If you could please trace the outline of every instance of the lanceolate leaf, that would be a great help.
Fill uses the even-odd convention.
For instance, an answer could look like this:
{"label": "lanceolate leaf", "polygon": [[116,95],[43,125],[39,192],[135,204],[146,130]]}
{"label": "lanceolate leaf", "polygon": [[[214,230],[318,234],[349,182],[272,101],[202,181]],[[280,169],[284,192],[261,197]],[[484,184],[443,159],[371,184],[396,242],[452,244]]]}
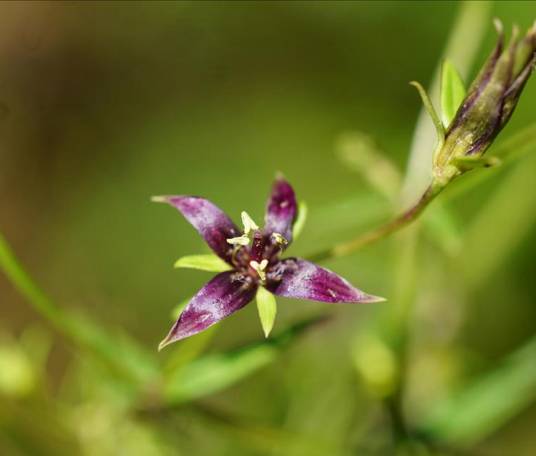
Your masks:
{"label": "lanceolate leaf", "polygon": [[261,342],[257,342],[241,348],[222,353],[216,353],[202,357],[177,370],[168,378],[163,392],[166,403],[171,406],[197,399],[222,390],[245,378],[276,359],[281,350],[306,330],[318,323],[325,321],[325,317],[315,317],[298,323],[274,337]]}
{"label": "lanceolate leaf", "polygon": [[508,356],[491,371],[482,375],[466,385],[463,389],[444,399],[437,401],[431,411],[425,418],[419,427],[419,432],[434,440],[462,447],[470,446],[488,436],[535,400],[536,394],[536,337],[530,340],[518,350]]}
{"label": "lanceolate leaf", "polygon": [[303,201],[298,202],[298,210],[296,219],[293,228],[293,239],[296,240],[301,233],[304,227],[307,217],[308,209],[307,204]]}
{"label": "lanceolate leaf", "polygon": [[174,267],[177,268],[187,268],[213,272],[222,272],[231,269],[230,265],[228,264],[217,256],[213,254],[203,254],[199,255],[191,255],[182,257],[175,262]]}
{"label": "lanceolate leaf", "polygon": [[438,115],[429,96],[426,91],[421,84],[415,81],[411,81],[410,84],[416,88],[420,96],[424,106],[430,117],[435,127],[438,140],[441,145],[443,142],[445,133],[443,125],[440,120]]}
{"label": "lanceolate leaf", "polygon": [[449,60],[445,60],[442,67],[441,86],[441,107],[443,124],[447,129],[466,95],[466,91],[462,80],[454,65]]}

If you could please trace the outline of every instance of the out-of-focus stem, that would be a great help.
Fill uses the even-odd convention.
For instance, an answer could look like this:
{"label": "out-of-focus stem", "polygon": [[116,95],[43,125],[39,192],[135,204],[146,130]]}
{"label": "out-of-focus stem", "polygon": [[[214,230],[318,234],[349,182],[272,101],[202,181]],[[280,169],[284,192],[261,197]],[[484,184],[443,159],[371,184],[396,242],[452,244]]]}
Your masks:
{"label": "out-of-focus stem", "polygon": [[104,363],[129,380],[134,380],[134,374],[124,365],[123,361],[110,352],[109,347],[114,346],[111,342],[103,339],[103,334],[98,327],[90,325],[88,321],[78,319],[55,304],[38,286],[26,271],[13,252],[2,234],[0,232],[0,270],[4,272],[9,280],[19,292],[23,295],[34,310],[53,326],[56,330],[78,346],[88,350]]}
{"label": "out-of-focus stem", "polygon": [[307,257],[313,261],[322,261],[332,258],[341,257],[352,253],[366,246],[383,239],[405,227],[417,219],[424,210],[443,189],[444,187],[434,182],[427,189],[418,201],[412,206],[390,221],[361,235],[354,239],[334,246],[328,249],[313,254]]}
{"label": "out-of-focus stem", "polygon": [[60,310],[54,304],[40,289],[33,281],[16,258],[4,237],[0,233],[0,269],[4,271],[10,281],[16,288],[28,301],[36,311],[52,324],[54,325],[56,329],[68,336],[72,336],[69,326],[65,324],[65,319]]}

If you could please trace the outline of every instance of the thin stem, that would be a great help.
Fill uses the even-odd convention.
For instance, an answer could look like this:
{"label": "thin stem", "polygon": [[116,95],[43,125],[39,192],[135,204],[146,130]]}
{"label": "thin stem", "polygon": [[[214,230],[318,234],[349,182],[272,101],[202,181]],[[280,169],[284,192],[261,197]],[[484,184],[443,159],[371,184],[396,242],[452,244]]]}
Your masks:
{"label": "thin stem", "polygon": [[0,270],[3,270],[10,281],[15,287],[27,300],[34,310],[52,325],[56,330],[78,346],[88,350],[106,365],[125,378],[130,381],[136,380],[137,373],[126,364],[122,358],[113,352],[115,344],[113,338],[111,339],[98,327],[85,320],[78,319],[55,304],[38,286],[32,279],[18,260],[2,234],[0,232]]}
{"label": "thin stem", "polygon": [[70,327],[66,324],[66,320],[61,311],[44,293],[32,280],[15,256],[4,237],[0,234],[0,268],[4,271],[8,278],[18,291],[25,297],[35,310],[54,325],[56,329],[71,337]]}
{"label": "thin stem", "polygon": [[307,257],[312,261],[324,261],[331,258],[341,257],[352,253],[362,248],[380,240],[405,227],[417,219],[423,211],[443,189],[445,187],[432,183],[427,189],[415,205],[412,206],[390,221],[370,231],[363,234],[352,240],[338,244],[328,249],[312,254]]}

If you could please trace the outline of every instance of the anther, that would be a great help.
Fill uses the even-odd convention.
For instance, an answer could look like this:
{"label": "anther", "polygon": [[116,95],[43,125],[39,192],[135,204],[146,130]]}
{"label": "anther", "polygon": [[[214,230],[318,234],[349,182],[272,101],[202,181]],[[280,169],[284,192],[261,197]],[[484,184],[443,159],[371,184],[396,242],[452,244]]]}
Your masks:
{"label": "anther", "polygon": [[259,229],[258,225],[254,222],[252,218],[244,211],[241,212],[241,217],[244,228],[244,232],[246,235],[250,233],[250,231],[254,231]]}

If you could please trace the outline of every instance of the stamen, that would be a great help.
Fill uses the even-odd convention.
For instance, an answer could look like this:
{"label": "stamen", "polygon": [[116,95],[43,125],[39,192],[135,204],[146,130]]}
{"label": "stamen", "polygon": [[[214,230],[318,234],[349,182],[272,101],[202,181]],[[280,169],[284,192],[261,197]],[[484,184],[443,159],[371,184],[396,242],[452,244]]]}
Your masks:
{"label": "stamen", "polygon": [[228,243],[232,245],[240,245],[245,246],[249,245],[250,240],[248,236],[246,235],[242,235],[242,236],[231,238],[226,239],[227,243]]}
{"label": "stamen", "polygon": [[246,235],[250,233],[250,231],[254,231],[259,229],[258,225],[254,222],[252,218],[244,211],[241,212],[241,217],[244,228],[244,232]]}
{"label": "stamen", "polygon": [[271,234],[272,239],[273,237],[274,242],[280,245],[286,245],[288,244],[288,240],[283,236],[279,233],[275,232]]}
{"label": "stamen", "polygon": [[266,275],[265,270],[268,264],[268,260],[267,259],[263,259],[260,263],[254,260],[250,261],[250,266],[256,271],[259,276],[261,282],[265,282],[266,278]]}

